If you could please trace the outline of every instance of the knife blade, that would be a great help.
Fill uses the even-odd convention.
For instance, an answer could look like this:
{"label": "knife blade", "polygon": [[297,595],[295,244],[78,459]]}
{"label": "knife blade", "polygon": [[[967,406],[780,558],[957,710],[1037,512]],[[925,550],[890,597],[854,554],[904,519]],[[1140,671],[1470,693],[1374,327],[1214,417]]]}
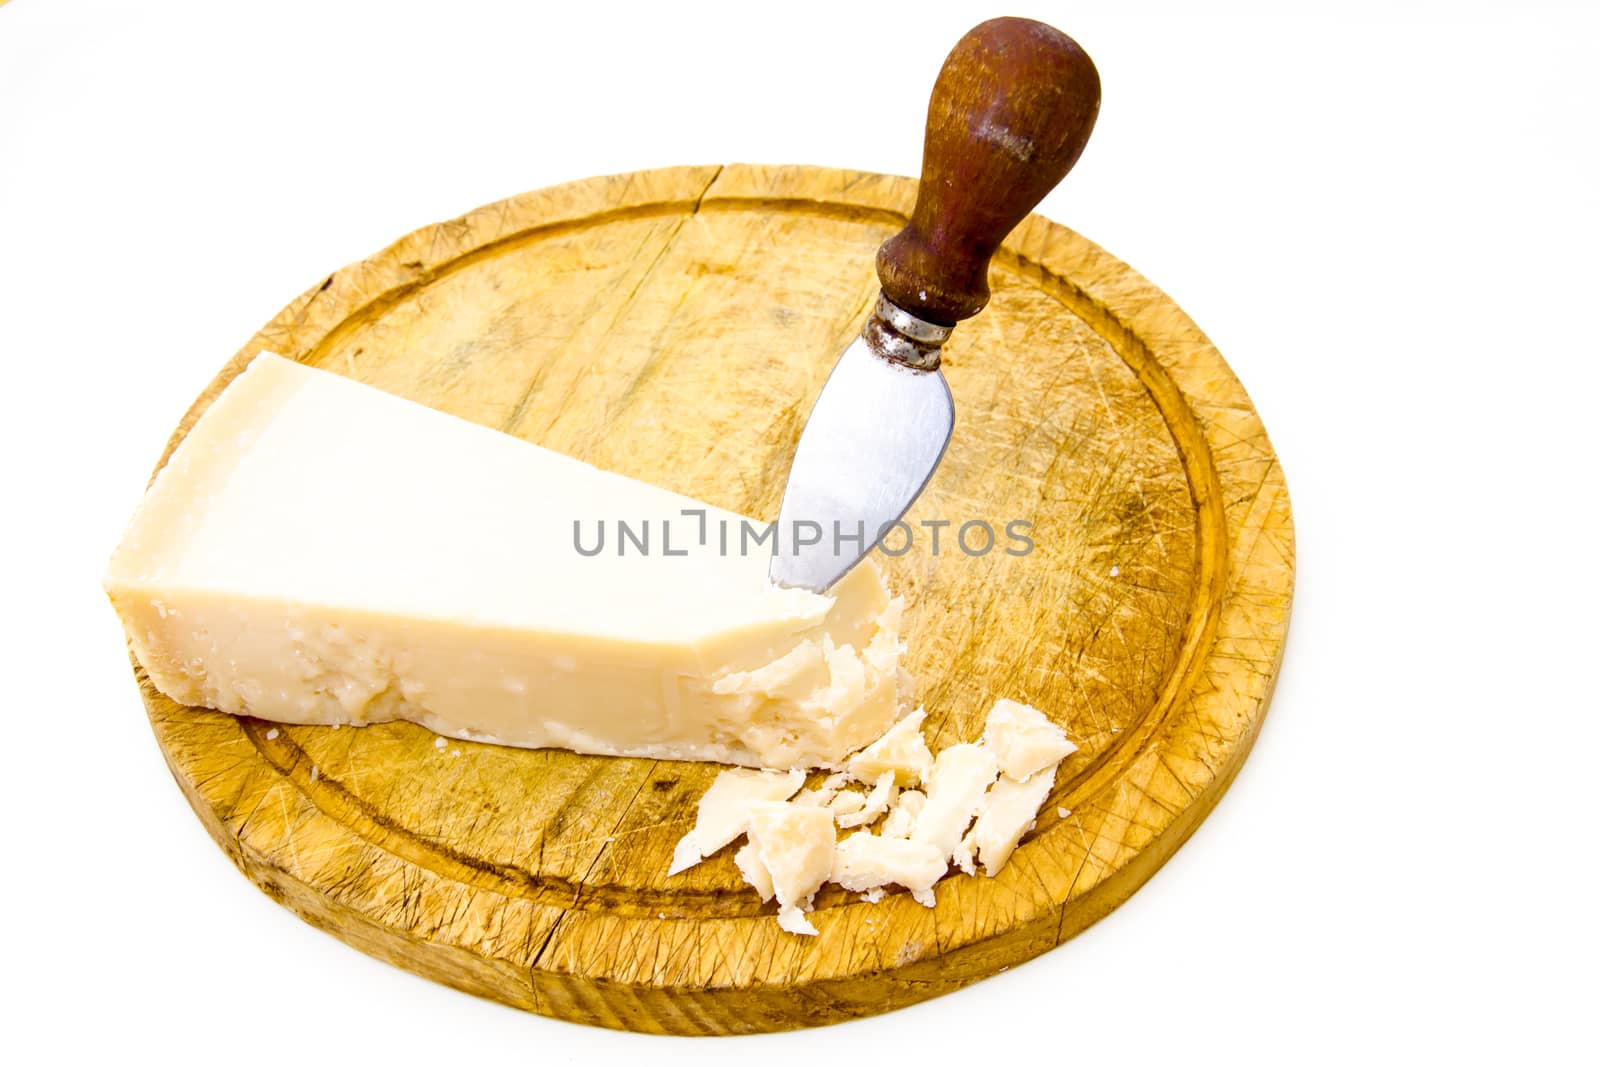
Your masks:
{"label": "knife blade", "polygon": [[1053,27],[1025,18],[999,18],[982,23],[964,35],[946,59],[930,96],[920,182],[911,218],[902,230],[883,244],[875,261],[882,292],[860,335],[842,353],[814,404],[797,446],[781,505],[769,574],[772,583],[824,592],[859,562],[900,521],[928,484],[945,453],[954,426],[954,402],[941,368],[941,349],[956,324],[978,313],[989,300],[988,261],[1012,230],[1069,171],[1081,154],[1099,110],[1100,84],[1095,66],[1077,43]]}

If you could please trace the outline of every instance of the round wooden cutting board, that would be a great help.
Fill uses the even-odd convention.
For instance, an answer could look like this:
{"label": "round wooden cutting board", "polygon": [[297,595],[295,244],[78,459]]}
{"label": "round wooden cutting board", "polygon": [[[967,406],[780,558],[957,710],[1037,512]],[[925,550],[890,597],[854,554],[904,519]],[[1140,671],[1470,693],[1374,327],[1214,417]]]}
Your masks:
{"label": "round wooden cutting board", "polygon": [[[882,559],[891,585],[907,597],[908,656],[935,749],[978,736],[992,700],[1010,696],[1042,708],[1078,742],[1034,828],[998,877],[949,876],[930,910],[896,890],[876,906],[829,885],[817,898],[814,939],[788,935],[738,874],[729,852],[669,880],[668,859],[718,766],[448,743],[409,723],[345,729],[280,726],[172,704],[137,671],[156,735],[177,780],[213,836],[254,883],[303,917],[362,950],[460,989],[572,1021],[658,1033],[721,1034],[794,1028],[877,1013],[947,992],[1052,948],[1109,912],[1157,870],[1215,804],[1246,756],[1267,706],[1284,644],[1293,578],[1293,532],[1283,474],[1245,391],[1194,323],[1139,275],[1074,232],[1031,216],[996,255],[990,308],[955,332],[944,361],[958,416],[948,455],[908,521],[950,519],[941,549]],[[807,167],[730,166],[670,169],[588,180],[511,198],[418,232],[322,281],[280,313],[225,368],[179,426],[172,445],[254,353],[269,349],[611,469],[753,516],[773,518],[802,423],[836,356],[861,327],[875,295],[874,250],[906,221],[916,190],[910,179]],[[956,527],[970,519],[1031,522],[1031,554],[969,556],[951,546]],[[394,501],[397,526],[428,501]]]}

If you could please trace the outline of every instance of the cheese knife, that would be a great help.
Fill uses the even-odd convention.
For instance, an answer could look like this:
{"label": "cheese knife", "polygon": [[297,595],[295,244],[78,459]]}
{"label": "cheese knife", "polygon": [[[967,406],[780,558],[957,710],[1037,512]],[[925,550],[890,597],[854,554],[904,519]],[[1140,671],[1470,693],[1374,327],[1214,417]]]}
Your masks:
{"label": "cheese knife", "polygon": [[989,300],[987,277],[990,258],[1014,227],[1057,185],[1078,159],[1094,125],[1100,99],[1099,75],[1090,59],[1072,38],[1043,23],[1019,18],[996,18],[969,30],[947,57],[930,96],[918,196],[909,223],[881,246],[875,260],[882,291],[860,335],[839,358],[816,401],[797,445],[781,507],[768,579],[779,585],[825,591],[857,564],[904,515],[925,488],[947,449],[954,422],[954,402],[940,368],[940,350],[956,324],[977,314]]}

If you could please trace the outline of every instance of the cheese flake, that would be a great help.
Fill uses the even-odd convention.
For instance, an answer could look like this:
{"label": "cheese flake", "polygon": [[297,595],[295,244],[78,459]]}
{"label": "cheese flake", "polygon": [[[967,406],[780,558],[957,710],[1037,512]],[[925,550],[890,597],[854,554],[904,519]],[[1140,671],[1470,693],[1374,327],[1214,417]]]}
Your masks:
{"label": "cheese flake", "polygon": [[927,907],[934,907],[933,887],[948,871],[947,859],[934,845],[897,838],[884,838],[862,829],[839,842],[834,854],[831,880],[852,892],[869,892],[889,884],[898,884],[908,889],[915,900]]}
{"label": "cheese flake", "polygon": [[[800,792],[803,774],[731,770],[720,776],[702,800],[699,822],[681,844],[675,864],[696,861],[744,832],[750,840],[733,855],[736,867],[764,901],[777,900],[779,926],[787,932],[812,936],[818,932],[807,916],[817,889],[829,879],[870,904],[882,900],[887,885],[902,885],[923,906],[935,906],[934,885],[955,867],[970,877],[982,866],[987,877],[996,876],[1014,852],[1022,836],[1033,827],[1053,785],[1060,761],[1077,749],[1037,708],[1001,699],[991,711],[981,743],[956,744],[932,757],[920,732],[926,714],[919,708],[813,788]],[[856,831],[837,840],[835,827]],[[882,819],[879,833],[861,829]],[[848,787],[852,781],[870,784],[870,790]],[[925,790],[901,786],[921,782]]]}
{"label": "cheese flake", "polygon": [[925,780],[933,764],[933,758],[921,733],[922,724],[926,717],[925,709],[919,708],[892,726],[884,735],[850,758],[847,765],[850,774],[860,782],[876,782],[885,771],[894,771],[898,785],[910,787]]}
{"label": "cheese flake", "polygon": [[831,774],[814,788],[805,790],[794,798],[794,803],[826,807],[831,806],[834,796],[852,780],[847,772],[840,771]]}
{"label": "cheese flake", "polygon": [[1008,777],[1019,782],[1060,761],[1077,750],[1065,733],[1036,708],[1008,699],[999,699],[993,706],[988,716],[983,736],[983,745],[993,752],[1003,773]]}
{"label": "cheese flake", "polygon": [[986,747],[974,744],[959,744],[943,750],[935,761],[928,784],[927,801],[912,830],[911,840],[934,845],[943,857],[951,857],[979,809],[986,791],[999,773],[996,757]]}
{"label": "cheese flake", "polygon": [[971,835],[975,845],[977,855],[989,877],[994,877],[1008,860],[1022,835],[1034,825],[1037,815],[1054,782],[1055,769],[1054,765],[1021,782],[1002,776],[990,789]]}
{"label": "cheese flake", "polygon": [[730,843],[747,830],[752,806],[760,802],[783,801],[794,795],[804,782],[803,771],[773,772],[736,768],[722,772],[699,801],[696,824],[679,842],[675,850],[669,876],[690,868]]}
{"label": "cheese flake", "polygon": [[860,808],[848,814],[839,814],[836,809],[836,821],[841,828],[849,829],[869,825],[884,815],[894,801],[898,791],[895,772],[891,770],[885,770],[880,776],[870,793],[866,795]]}
{"label": "cheese flake", "polygon": [[862,811],[866,804],[866,795],[856,790],[845,790],[836,794],[830,803],[829,808],[836,818],[843,818]]}
{"label": "cheese flake", "polygon": [[764,801],[751,806],[748,823],[749,846],[756,851],[751,861],[758,861],[764,869],[780,908],[779,925],[788,932],[814,935],[818,933],[802,913],[810,909],[813,896],[832,873],[836,835],[831,814],[825,809],[776,801]]}
{"label": "cheese flake", "polygon": [[881,836],[904,838],[909,837],[917,819],[926,804],[926,795],[919,790],[901,790],[880,830]]}
{"label": "cheese flake", "polygon": [[747,883],[754,887],[764,902],[772,900],[774,896],[774,887],[770,873],[762,862],[754,845],[747,843],[734,854],[734,861]]}
{"label": "cheese flake", "polygon": [[976,847],[974,832],[970,829],[961,840],[952,854],[951,861],[965,874],[970,876],[976,873],[976,864],[975,859]]}

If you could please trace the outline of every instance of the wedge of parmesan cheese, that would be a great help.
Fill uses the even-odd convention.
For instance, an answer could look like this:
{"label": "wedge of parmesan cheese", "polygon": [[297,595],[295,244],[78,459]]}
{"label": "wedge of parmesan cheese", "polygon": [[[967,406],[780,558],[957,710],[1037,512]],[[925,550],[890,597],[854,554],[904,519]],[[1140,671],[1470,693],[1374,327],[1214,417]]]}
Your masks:
{"label": "wedge of parmesan cheese", "polygon": [[1052,767],[1077,749],[1067,736],[1038,709],[1009,699],[999,699],[990,710],[983,735],[983,745],[995,754],[1002,772],[1012,780],[1023,781],[1048,766]]}
{"label": "wedge of parmesan cheese", "polygon": [[927,907],[934,907],[933,885],[946,874],[948,867],[946,858],[935,845],[898,838],[881,837],[868,831],[858,831],[839,842],[835,853],[831,880],[850,891],[867,892],[889,884],[901,885],[910,891],[915,900]]}
{"label": "wedge of parmesan cheese", "polygon": [[767,886],[779,904],[778,924],[789,933],[814,935],[818,932],[805,917],[815,894],[832,872],[836,835],[832,815],[824,808],[769,801],[753,805],[749,818],[749,865],[759,864],[762,870],[753,880],[745,865],[739,865],[759,893]]}
{"label": "wedge of parmesan cheese", "polygon": [[760,535],[765,525],[320,370],[262,353],[213,401],[153,481],[110,562],[104,583],[136,656],[155,686],[175,701],[288,723],[358,725],[406,718],[444,735],[518,746],[780,768],[834,766],[882,735],[902,715],[899,613],[870,560],[854,568],[825,595],[768,584],[769,551],[740,549],[746,526]]}
{"label": "wedge of parmesan cheese", "polygon": [[928,783],[926,804],[917,819],[911,834],[911,840],[935,846],[943,857],[952,857],[979,808],[986,791],[999,772],[996,757],[985,747],[975,744],[958,744],[944,750],[936,758]]}
{"label": "wedge of parmesan cheese", "polygon": [[794,795],[804,782],[805,774],[797,769],[785,773],[733,769],[720,773],[698,803],[696,825],[677,843],[669,875],[680,873],[723,848],[747,831],[753,806],[766,801],[783,801]]}

